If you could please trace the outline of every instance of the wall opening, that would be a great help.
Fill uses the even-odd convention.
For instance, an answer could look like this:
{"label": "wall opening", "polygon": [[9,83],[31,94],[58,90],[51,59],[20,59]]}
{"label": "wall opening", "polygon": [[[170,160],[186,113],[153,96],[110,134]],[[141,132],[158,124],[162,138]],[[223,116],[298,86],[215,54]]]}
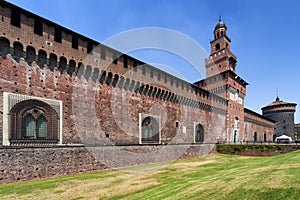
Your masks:
{"label": "wall opening", "polygon": [[61,30],[55,27],[54,40],[55,41],[59,43],[62,43],[62,35]]}
{"label": "wall opening", "polygon": [[203,143],[204,141],[204,129],[203,125],[202,125],[199,123],[195,125],[195,131],[194,129],[195,133],[195,142],[198,143]]}
{"label": "wall opening", "polygon": [[78,49],[78,37],[74,35],[72,35],[72,48],[74,49]]}
{"label": "wall opening", "polygon": [[11,25],[15,26],[20,28],[21,23],[19,22],[21,22],[21,18],[19,10],[17,10],[11,9]]}
{"label": "wall opening", "polygon": [[38,35],[43,36],[43,23],[40,21],[36,19],[34,21],[34,33]]}

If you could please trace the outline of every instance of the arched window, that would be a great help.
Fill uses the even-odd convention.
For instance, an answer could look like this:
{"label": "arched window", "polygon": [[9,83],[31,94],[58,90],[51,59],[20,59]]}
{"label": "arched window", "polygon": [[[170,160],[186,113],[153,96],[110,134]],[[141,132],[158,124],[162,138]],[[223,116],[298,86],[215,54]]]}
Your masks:
{"label": "arched window", "polygon": [[30,65],[31,65],[34,60],[35,62],[35,54],[36,56],[35,49],[33,47],[29,46],[26,48],[26,60],[29,66]]}
{"label": "arched window", "polygon": [[22,56],[23,58],[23,46],[22,44],[18,42],[14,42],[13,47],[13,56],[18,63],[20,59]]}
{"label": "arched window", "polygon": [[204,142],[204,129],[203,127],[200,123],[196,125],[195,128],[195,142],[199,143],[200,142]]}
{"label": "arched window", "polygon": [[218,42],[215,46],[216,51],[220,50],[220,44]]}
{"label": "arched window", "polygon": [[264,134],[264,142],[267,142],[267,136],[265,131]]}
{"label": "arched window", "polygon": [[159,141],[159,124],[155,118],[150,116],[149,116],[145,118],[144,118],[142,122],[142,143],[158,143]]}
{"label": "arched window", "polygon": [[21,143],[30,141],[31,142],[39,142],[41,139],[43,142],[53,143],[57,143],[59,138],[59,117],[57,112],[48,104],[42,101],[32,99],[26,100],[20,102],[13,106],[9,113],[10,117],[11,124],[10,129],[10,136],[9,138],[11,143],[16,143],[20,144]]}
{"label": "arched window", "polygon": [[10,47],[10,43],[9,40],[3,37],[1,37],[0,40],[0,52],[2,56],[6,56],[9,52]]}

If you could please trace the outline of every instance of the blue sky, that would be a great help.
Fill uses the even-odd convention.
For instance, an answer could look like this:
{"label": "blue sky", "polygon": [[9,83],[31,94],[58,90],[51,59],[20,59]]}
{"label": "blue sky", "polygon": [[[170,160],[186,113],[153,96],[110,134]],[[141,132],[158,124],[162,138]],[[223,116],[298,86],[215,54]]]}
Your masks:
{"label": "blue sky", "polygon": [[[238,57],[237,73],[250,84],[247,89],[247,94],[244,106],[261,114],[261,108],[275,100],[276,96],[276,88],[278,88],[280,99],[284,101],[300,103],[299,81],[300,71],[300,36],[299,16],[300,0],[232,0],[228,1],[222,0],[154,0],[150,1],[144,0],[45,0],[41,1],[31,0],[10,0],[10,2],[86,36],[101,42],[114,35],[130,29],[148,27],[160,27],[175,30],[187,35],[199,43],[206,51],[210,53],[210,39],[213,39],[213,30],[218,20],[219,14],[228,27],[227,35],[232,39],[231,48],[232,52]],[[133,52],[131,55],[149,63],[157,63],[168,66],[184,76],[191,83],[203,78],[193,71],[192,67],[183,60],[165,52],[146,50],[139,52]],[[300,122],[300,104],[295,116],[295,122]]]}

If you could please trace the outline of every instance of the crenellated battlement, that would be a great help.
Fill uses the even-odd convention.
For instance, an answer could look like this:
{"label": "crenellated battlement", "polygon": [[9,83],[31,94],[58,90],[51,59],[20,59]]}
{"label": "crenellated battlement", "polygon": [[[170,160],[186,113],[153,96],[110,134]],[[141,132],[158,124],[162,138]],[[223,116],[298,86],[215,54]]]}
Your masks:
{"label": "crenellated battlement", "polygon": [[93,80],[115,85],[124,85],[126,89],[130,84],[130,88],[138,88],[137,91],[151,96],[174,101],[186,102],[195,105],[199,102],[216,107],[221,109],[226,110],[227,100],[210,93],[174,76],[106,46],[34,14],[4,1],[0,2],[2,19],[0,26],[2,31],[0,39],[0,52],[2,56],[11,55],[18,63],[22,58],[29,66],[38,65],[41,69],[47,68],[52,72],[56,70],[63,74],[80,77],[83,75],[85,78]]}

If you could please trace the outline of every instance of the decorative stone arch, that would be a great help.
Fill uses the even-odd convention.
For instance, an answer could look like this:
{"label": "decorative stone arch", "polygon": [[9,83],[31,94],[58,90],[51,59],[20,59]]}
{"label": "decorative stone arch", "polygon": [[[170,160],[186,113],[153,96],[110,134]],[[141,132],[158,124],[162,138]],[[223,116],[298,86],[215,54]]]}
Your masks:
{"label": "decorative stone arch", "polygon": [[[50,105],[45,102],[35,99],[28,99],[30,100],[25,100],[18,103],[12,107],[9,113],[10,119],[10,132],[9,139],[11,143],[16,143],[26,141],[34,142],[38,142],[42,139],[44,143],[45,141],[53,143],[57,143],[59,139],[59,115]],[[33,135],[29,137],[26,134],[26,125],[28,124],[28,120],[33,120],[33,123],[38,123],[35,125],[38,125],[40,119],[44,119],[42,118],[46,119],[43,121],[47,124],[44,124],[46,130],[43,137],[39,138],[37,134],[37,130],[33,130]],[[37,129],[36,127],[32,129]]]}
{"label": "decorative stone arch", "polygon": [[38,53],[38,65],[41,67],[39,68],[43,68],[44,64],[47,64],[47,53],[43,50],[39,50]]}
{"label": "decorative stone arch", "polygon": [[35,48],[31,46],[27,46],[26,49],[26,63],[27,61],[28,65],[31,65],[34,60],[35,62],[36,53]]}
{"label": "decorative stone arch", "polygon": [[195,123],[194,130],[194,139],[195,143],[203,143],[204,141],[204,126],[200,123]]}
{"label": "decorative stone arch", "polygon": [[7,38],[3,37],[0,37],[0,52],[1,56],[7,56],[5,55],[9,54],[10,48],[10,42]]}
{"label": "decorative stone arch", "polygon": [[14,42],[13,45],[13,56],[18,63],[20,61],[20,57],[21,59],[23,56],[23,45],[19,42]]}
{"label": "decorative stone arch", "polygon": [[153,143],[156,144],[160,143],[160,118],[156,116],[146,115],[145,116],[141,115],[140,118],[140,143],[145,144]]}

